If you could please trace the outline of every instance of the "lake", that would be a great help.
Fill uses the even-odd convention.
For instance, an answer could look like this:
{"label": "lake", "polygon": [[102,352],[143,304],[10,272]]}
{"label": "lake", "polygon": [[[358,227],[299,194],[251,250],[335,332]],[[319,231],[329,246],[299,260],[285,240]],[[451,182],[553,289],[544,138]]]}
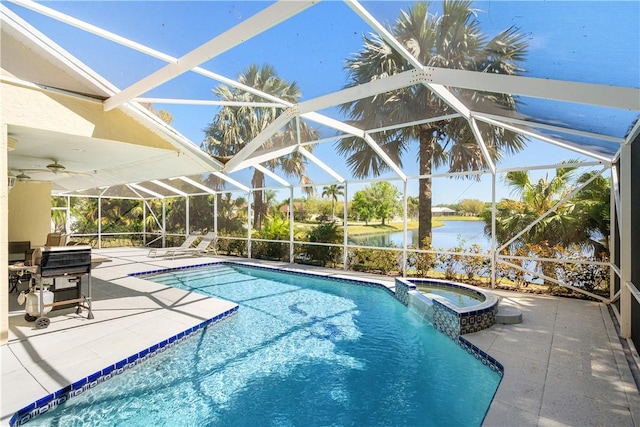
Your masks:
{"label": "lake", "polygon": [[[432,229],[432,243],[434,248],[439,249],[451,249],[458,245],[458,238],[464,239],[464,247],[467,248],[474,244],[478,244],[485,250],[491,248],[491,241],[484,233],[484,221],[457,221],[444,221],[445,226],[437,227]],[[385,247],[390,245],[391,243],[398,247],[403,247],[403,231],[397,232],[360,236],[349,236],[349,243],[353,244],[366,246]],[[418,234],[418,230],[408,230],[408,246],[417,246]]]}

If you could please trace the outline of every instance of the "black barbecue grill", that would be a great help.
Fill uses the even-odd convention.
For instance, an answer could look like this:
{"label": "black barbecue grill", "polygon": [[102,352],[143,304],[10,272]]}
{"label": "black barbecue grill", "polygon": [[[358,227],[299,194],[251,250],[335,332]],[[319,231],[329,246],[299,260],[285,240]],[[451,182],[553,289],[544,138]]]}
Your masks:
{"label": "black barbecue grill", "polygon": [[[76,314],[81,314],[83,308],[88,310],[87,319],[94,319],[91,308],[91,246],[62,246],[58,247],[47,247],[37,248],[33,254],[33,264],[37,266],[36,278],[36,284],[39,288],[40,296],[40,315],[35,319],[37,328],[46,328],[51,321],[43,313],[44,307],[63,308],[76,305]],[[50,304],[43,304],[43,279],[53,279],[54,302]],[[56,279],[65,279],[66,283],[75,283],[75,287],[56,289]],[[87,296],[81,293],[81,284],[83,276],[87,276]]]}

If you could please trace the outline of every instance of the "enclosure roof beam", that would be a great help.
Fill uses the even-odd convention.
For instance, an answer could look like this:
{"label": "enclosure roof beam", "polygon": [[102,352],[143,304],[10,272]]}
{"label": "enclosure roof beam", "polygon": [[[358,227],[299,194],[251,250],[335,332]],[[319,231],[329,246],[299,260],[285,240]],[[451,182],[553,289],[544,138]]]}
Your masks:
{"label": "enclosure roof beam", "polygon": [[104,111],[109,111],[154,88],[229,50],[314,5],[315,1],[281,1],[269,6],[256,14],[244,20],[221,35],[217,36],[173,62],[156,71],[114,95],[104,102]]}
{"label": "enclosure roof beam", "polygon": [[132,183],[127,185],[130,189],[132,187],[138,190],[151,195],[155,197],[160,199],[164,199],[166,197],[162,195],[146,188],[140,185],[135,183]]}
{"label": "enclosure roof beam", "polygon": [[[62,63],[77,74],[81,75],[105,93],[114,93],[117,89],[103,77],[82,64],[77,63],[77,60],[72,55],[43,34],[20,17],[0,2],[0,15],[2,15],[2,25],[11,27],[32,41],[44,50],[50,53],[54,58]],[[41,85],[35,86],[48,90],[57,91],[58,89]],[[81,96],[77,94],[73,96]]]}
{"label": "enclosure roof beam", "polygon": [[422,69],[423,66],[395,37],[356,0],[345,0],[345,3],[364,21],[369,25],[395,50],[399,53],[411,64],[417,69]]}
{"label": "enclosure roof beam", "polygon": [[177,62],[177,59],[161,52],[106,30],[45,6],[41,3],[37,3],[30,0],[8,0],[11,2],[38,13],[100,37],[164,61],[172,63]]}
{"label": "enclosure roof beam", "polygon": [[567,81],[491,73],[464,70],[429,67],[425,67],[427,83],[494,93],[500,93],[591,105],[636,111],[640,111],[640,89],[608,85]]}
{"label": "enclosure roof beam", "polygon": [[157,180],[153,180],[149,181],[172,192],[179,195],[185,197],[189,195],[185,192],[177,189],[176,188],[164,183],[164,182]]}
{"label": "enclosure roof beam", "polygon": [[316,157],[303,147],[298,147],[298,151],[305,157],[322,169],[324,171],[330,175],[340,183],[344,183],[346,180],[331,168]]}
{"label": "enclosure roof beam", "polygon": [[471,128],[476,140],[480,147],[484,158],[487,165],[493,174],[495,175],[496,167],[492,160],[483,137],[477,125],[477,122],[472,118],[468,119],[468,123]]}
{"label": "enclosure roof beam", "polygon": [[261,132],[252,140],[248,143],[226,163],[224,170],[227,172],[232,172],[238,169],[239,164],[246,159],[269,139],[288,123],[295,118],[297,111],[294,105],[283,112]]}
{"label": "enclosure roof beam", "polygon": [[367,143],[386,164],[404,181],[406,181],[407,177],[401,169],[387,154],[379,145],[369,134],[365,134],[363,138]]}
{"label": "enclosure roof beam", "polygon": [[611,158],[583,149],[558,141],[552,138],[547,137],[528,130],[499,121],[480,116],[473,116],[478,120],[518,133],[522,134],[529,137],[537,139],[568,150],[600,160],[609,163],[611,162]]}
{"label": "enclosure roof beam", "polygon": [[292,187],[291,183],[290,183],[270,170],[260,164],[256,164],[255,163],[254,168],[260,171],[264,174],[268,176],[276,181],[282,185],[286,186],[287,187]]}
{"label": "enclosure roof beam", "polygon": [[298,109],[301,115],[313,111],[317,111],[328,108],[395,90],[411,86],[420,82],[422,72],[415,70],[409,70],[403,72],[337,91],[311,99],[302,102],[298,104]]}
{"label": "enclosure roof beam", "polygon": [[467,119],[469,119],[471,115],[470,109],[463,104],[451,91],[444,86],[439,84],[428,83],[427,81],[424,81],[425,86],[429,89],[436,95],[440,98],[452,108],[463,116]]}
{"label": "enclosure roof beam", "polygon": [[221,172],[212,172],[213,175],[225,181],[246,192],[250,192],[250,188],[237,181],[225,174]]}
{"label": "enclosure roof beam", "polygon": [[142,97],[133,99],[133,101],[142,103],[165,104],[188,105],[211,106],[245,107],[260,108],[287,108],[287,106],[281,103],[271,102],[251,102],[231,101],[209,100],[184,99],[164,98],[151,98]]}
{"label": "enclosure roof beam", "polygon": [[365,132],[363,130],[335,119],[326,116],[318,113],[313,112],[309,112],[302,115],[302,117],[328,127],[338,130],[347,134],[359,137],[364,137]]}
{"label": "enclosure roof beam", "polygon": [[[28,0],[8,0],[26,8],[75,27],[131,49],[169,63],[177,63],[178,59],[169,55],[101,28],[77,19],[32,1]],[[197,66],[192,69],[192,71],[206,77],[243,90],[273,101],[276,106],[291,106],[292,104],[284,101],[272,95],[260,91],[223,76]],[[137,99],[136,97],[135,101],[140,102],[161,102],[159,101],[147,101],[143,98]]]}
{"label": "enclosure roof beam", "polygon": [[258,165],[267,161],[288,155],[292,153],[297,149],[298,145],[289,146],[277,149],[267,150],[251,157],[240,163],[234,170],[237,171]]}
{"label": "enclosure roof beam", "polygon": [[371,134],[392,130],[420,125],[425,124],[443,121],[449,120],[462,117],[461,113],[455,113],[451,114],[448,114],[431,118],[418,120],[410,122],[401,123],[378,128],[368,129],[365,130],[366,133]]}
{"label": "enclosure roof beam", "polygon": [[[505,173],[515,171],[520,171],[524,170],[528,171],[541,170],[547,170],[567,167],[567,162],[563,163],[549,164],[535,166],[519,167],[497,168],[495,173]],[[580,161],[582,162],[571,162],[571,167],[582,167],[605,166],[610,166],[610,164],[599,161],[592,161],[586,162]]]}
{"label": "enclosure roof beam", "polygon": [[485,118],[508,123],[510,124],[522,126],[542,129],[574,135],[582,137],[598,139],[605,141],[622,144],[626,139],[607,135],[584,131],[536,122],[534,121],[525,120],[509,117],[472,111],[471,116],[476,119],[481,120]]}
{"label": "enclosure roof beam", "polygon": [[199,189],[204,191],[209,194],[214,195],[216,194],[216,192],[210,188],[192,179],[187,177],[181,176],[182,177],[172,178],[171,177],[172,181],[174,179],[179,179],[186,183],[187,183]]}

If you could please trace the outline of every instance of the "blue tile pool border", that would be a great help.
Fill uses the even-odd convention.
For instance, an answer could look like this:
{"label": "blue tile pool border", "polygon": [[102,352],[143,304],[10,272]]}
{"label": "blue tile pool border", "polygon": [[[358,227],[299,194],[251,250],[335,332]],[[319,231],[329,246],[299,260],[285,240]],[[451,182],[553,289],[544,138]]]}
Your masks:
{"label": "blue tile pool border", "polygon": [[331,280],[356,285],[376,288],[384,290],[390,295],[395,297],[395,291],[384,284],[371,281],[352,278],[348,278],[339,276],[330,276],[320,273],[308,272],[280,267],[259,265],[236,261],[217,261],[178,267],[172,267],[134,273],[130,273],[129,276],[141,277],[181,270],[200,268],[204,267],[225,265],[232,266],[238,266],[255,269],[284,273],[300,276]]}
{"label": "blue tile pool border", "polygon": [[164,340],[125,359],[119,361],[97,372],[79,380],[26,406],[15,413],[9,421],[11,427],[23,425],[34,418],[51,410],[69,400],[128,370],[169,349],[200,332],[206,327],[221,321],[237,313],[239,306],[237,305],[230,309]]}

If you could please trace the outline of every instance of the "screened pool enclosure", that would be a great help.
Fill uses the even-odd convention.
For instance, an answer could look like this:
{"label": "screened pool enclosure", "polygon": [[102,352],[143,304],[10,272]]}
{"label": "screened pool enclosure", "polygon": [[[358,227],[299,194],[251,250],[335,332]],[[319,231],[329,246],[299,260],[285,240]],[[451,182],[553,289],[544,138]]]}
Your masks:
{"label": "screened pool enclosure", "polygon": [[[640,338],[640,262],[640,226],[634,214],[640,204],[640,5],[636,2],[440,2],[424,3],[335,1],[229,2],[67,2],[47,4],[14,0],[2,3],[2,61],[4,168],[14,197],[39,182],[51,187],[53,221],[74,241],[89,242],[97,248],[119,244],[162,246],[178,244],[189,234],[205,230],[217,232],[217,253],[405,275],[447,274],[494,284],[501,280],[530,280],[561,286],[611,304],[621,327],[620,336]],[[433,206],[454,205],[462,200],[485,201],[484,231],[489,243],[478,249],[463,240],[456,247],[432,245]],[[393,224],[400,236],[393,245],[373,246],[353,241],[358,232],[347,225],[371,226]],[[12,234],[12,203],[4,189],[3,221]],[[48,118],[48,104],[74,113]],[[19,112],[43,109],[31,121]],[[383,212],[376,210],[391,198],[393,207]],[[372,196],[384,186],[392,196]],[[570,232],[580,225],[585,230],[580,237]]]}

